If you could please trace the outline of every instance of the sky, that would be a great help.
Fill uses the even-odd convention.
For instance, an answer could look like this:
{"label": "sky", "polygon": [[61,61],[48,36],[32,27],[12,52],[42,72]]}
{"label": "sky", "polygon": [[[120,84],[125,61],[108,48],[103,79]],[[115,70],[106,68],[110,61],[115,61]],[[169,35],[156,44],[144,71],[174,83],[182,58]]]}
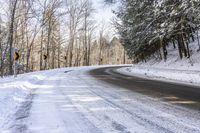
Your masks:
{"label": "sky", "polygon": [[112,6],[106,6],[103,2],[103,0],[92,0],[94,5],[94,9],[95,7],[97,14],[96,12],[95,19],[97,19],[99,21],[105,20],[103,21],[109,22],[110,20],[114,15],[112,12]]}
{"label": "sky", "polygon": [[100,25],[103,23],[105,23],[106,27],[109,27],[106,29],[110,29],[106,32],[110,32],[109,33],[111,37],[114,33],[115,35],[115,32],[112,23],[111,25],[112,21],[111,21],[114,16],[115,16],[112,12],[113,8],[114,10],[113,6],[110,5],[110,6],[104,4],[103,1],[104,0],[92,0],[93,4],[94,7],[96,11],[95,11],[96,13],[94,14],[94,18],[97,22],[99,26],[100,29]]}
{"label": "sky", "polygon": [[[99,31],[101,26],[102,25],[104,24],[106,28],[108,36],[112,37],[115,33],[115,31],[114,26],[110,23],[112,23],[111,19],[115,16],[112,12],[112,10],[116,7],[112,5],[109,5],[111,6],[105,4],[104,1],[105,0],[91,0],[93,4],[93,8],[95,9],[95,14],[94,12],[93,17],[97,22],[97,31]],[[2,5],[3,4],[5,0],[0,0],[0,5]],[[2,11],[3,7],[6,7],[4,6],[2,7],[0,9],[0,13],[2,13]]]}

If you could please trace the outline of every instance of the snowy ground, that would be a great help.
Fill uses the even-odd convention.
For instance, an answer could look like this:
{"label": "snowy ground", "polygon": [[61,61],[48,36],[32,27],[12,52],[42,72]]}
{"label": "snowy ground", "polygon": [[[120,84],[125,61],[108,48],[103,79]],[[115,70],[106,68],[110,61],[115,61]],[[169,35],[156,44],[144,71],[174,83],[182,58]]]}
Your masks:
{"label": "snowy ground", "polygon": [[179,56],[178,51],[172,47],[168,47],[168,58],[166,62],[158,60],[157,60],[153,57],[145,63],[142,63],[136,64],[131,67],[124,68],[117,70],[121,73],[129,75],[138,76],[159,80],[166,80],[174,82],[178,82],[195,85],[200,85],[200,50],[198,53],[197,51],[199,48],[197,44],[196,43],[198,42],[195,42],[190,44],[190,48],[191,52],[192,55],[190,59],[184,58],[181,60]]}
{"label": "snowy ground", "polygon": [[[134,132],[145,133],[166,133],[170,132],[185,133],[200,133],[200,111],[187,108],[164,102],[157,98],[150,97],[122,88],[109,84],[107,84],[88,75],[88,71],[94,69],[95,67],[88,68],[84,67],[82,68],[76,68],[55,70],[43,72],[39,72],[22,75],[16,79],[9,78],[0,80],[1,85],[0,90],[0,129],[1,133],[51,133],[102,133],[100,132],[109,133],[113,132],[120,133],[130,133]],[[102,79],[106,77],[98,77]]]}
{"label": "snowy ground", "polygon": [[118,72],[124,74],[132,76],[137,76],[139,77],[152,79],[156,80],[160,80],[170,82],[174,82],[187,84],[191,85],[200,86],[200,70],[190,70],[186,69],[185,71],[182,67],[182,70],[174,68],[164,68],[152,66],[142,65],[134,65],[131,67],[126,67],[119,69],[118,68]]}
{"label": "snowy ground", "polygon": [[[14,127],[12,127],[16,119],[20,119],[21,116],[18,116],[18,111],[20,111],[24,107],[21,107],[25,105],[30,103],[28,102],[31,101],[33,97],[32,94],[32,92],[40,86],[41,81],[47,78],[47,74],[40,72],[41,73],[36,72],[36,73],[27,74],[18,76],[18,78],[8,77],[9,78],[0,79],[0,133],[5,132],[9,132],[6,130]],[[23,110],[25,115],[27,113],[26,110]]]}

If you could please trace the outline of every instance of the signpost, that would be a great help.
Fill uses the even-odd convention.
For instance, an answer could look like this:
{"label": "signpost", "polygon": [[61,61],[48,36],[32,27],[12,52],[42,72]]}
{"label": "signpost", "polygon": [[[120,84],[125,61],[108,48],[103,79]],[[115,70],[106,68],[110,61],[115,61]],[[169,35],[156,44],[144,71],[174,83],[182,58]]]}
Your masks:
{"label": "signpost", "polygon": [[19,53],[15,51],[14,54],[14,61],[18,61],[20,57],[20,54]]}
{"label": "signpost", "polygon": [[47,55],[44,55],[44,60],[48,59],[47,58]]}
{"label": "signpost", "polygon": [[48,68],[47,67],[47,59],[48,57],[45,53],[43,56],[45,63],[44,69]]}
{"label": "signpost", "polygon": [[13,67],[14,71],[14,77],[17,77],[17,60],[18,62],[20,58],[20,54],[17,49],[18,48],[14,48],[13,51],[13,55],[14,65],[14,69]]}

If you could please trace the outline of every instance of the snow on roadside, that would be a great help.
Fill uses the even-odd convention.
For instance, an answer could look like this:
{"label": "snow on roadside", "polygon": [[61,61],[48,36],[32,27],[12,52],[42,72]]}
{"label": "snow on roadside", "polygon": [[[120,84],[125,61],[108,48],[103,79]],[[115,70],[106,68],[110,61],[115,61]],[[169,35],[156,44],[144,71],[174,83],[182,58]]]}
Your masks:
{"label": "snow on roadside", "polygon": [[138,65],[134,65],[133,67],[127,67],[119,69],[118,68],[118,72],[122,73],[127,75],[134,76],[144,77],[152,79],[167,80],[173,81],[176,82],[182,82],[190,84],[194,84],[196,85],[200,84],[200,71],[190,70],[184,70],[170,69],[162,68],[150,67]]}
{"label": "snow on roadside", "polygon": [[[12,77],[0,78],[0,132],[3,133],[10,133],[12,129],[14,130],[17,128],[22,128],[17,126],[20,126],[18,125],[17,125],[16,121],[22,118],[27,116],[29,112],[25,112],[28,110],[23,110],[24,107],[21,107],[27,104],[32,104],[26,102],[31,102],[34,94],[33,92],[37,89],[44,89],[50,87],[42,85],[44,81],[50,77],[52,77],[58,73],[62,73],[67,72],[73,70],[77,70],[85,68],[86,67],[81,67],[77,68],[66,68],[51,70],[47,71],[33,72],[31,73],[18,75],[18,77],[16,78]],[[92,66],[95,67],[99,67],[97,66]],[[103,67],[107,67],[105,66],[100,66]],[[25,108],[29,108],[31,107],[27,107]]]}
{"label": "snow on roadside", "polygon": [[19,75],[17,78],[9,77],[1,79],[0,77],[0,129],[1,133],[9,133],[10,131],[6,129],[9,129],[14,125],[15,117],[20,108],[25,101],[30,98],[32,94],[31,92],[38,88],[38,83],[42,81],[43,79],[47,78],[47,75],[44,74],[47,72],[43,71],[45,72],[37,72],[26,74]]}
{"label": "snow on roadside", "polygon": [[155,60],[156,56],[151,57],[146,63],[141,62],[141,63],[133,65],[133,67],[128,67],[117,70],[121,73],[126,74],[132,76],[140,76],[153,79],[152,78],[160,80],[168,80],[174,82],[180,82],[194,85],[199,85],[200,83],[200,52],[198,52],[199,47],[196,42],[193,42],[189,44],[191,55],[190,59],[186,58],[180,59],[179,54],[177,51],[177,47],[175,50],[171,45],[167,47],[168,51],[168,55],[166,61],[156,59]]}

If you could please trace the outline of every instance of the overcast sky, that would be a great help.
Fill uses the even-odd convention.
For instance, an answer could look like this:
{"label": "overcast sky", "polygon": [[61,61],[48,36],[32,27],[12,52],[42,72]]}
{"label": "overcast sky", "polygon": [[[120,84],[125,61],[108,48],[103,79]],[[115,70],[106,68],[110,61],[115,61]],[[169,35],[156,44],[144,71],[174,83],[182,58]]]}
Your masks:
{"label": "overcast sky", "polygon": [[[109,31],[107,31],[110,35],[111,37],[114,33],[114,30],[112,24],[111,25],[111,20],[114,16],[114,13],[113,15],[112,11],[114,8],[114,6],[113,5],[107,6],[109,5],[105,5],[104,0],[90,0],[93,2],[93,6],[95,10],[95,13],[93,15],[94,18],[97,22],[98,27],[100,28],[100,26],[102,23],[103,22],[104,22],[106,27],[108,27],[107,30]],[[6,7],[5,3],[4,1],[6,0],[0,0],[0,5],[2,5],[2,7],[0,7],[0,13],[4,13],[3,12],[2,8],[3,10],[5,6]]]}
{"label": "overcast sky", "polygon": [[97,13],[95,16],[95,18],[99,21],[105,20],[107,22],[111,21],[110,20],[114,15],[112,12],[112,8],[111,7],[113,6],[106,6],[103,2],[103,0],[92,0]]}
{"label": "overcast sky", "polygon": [[114,30],[112,24],[111,25],[111,20],[114,16],[114,13],[113,15],[112,11],[114,7],[112,6],[105,5],[103,2],[105,0],[92,0],[94,7],[96,11],[96,14],[95,12],[94,17],[97,21],[99,25],[103,22],[105,23],[108,28],[107,28],[110,35],[111,37],[114,33]]}

